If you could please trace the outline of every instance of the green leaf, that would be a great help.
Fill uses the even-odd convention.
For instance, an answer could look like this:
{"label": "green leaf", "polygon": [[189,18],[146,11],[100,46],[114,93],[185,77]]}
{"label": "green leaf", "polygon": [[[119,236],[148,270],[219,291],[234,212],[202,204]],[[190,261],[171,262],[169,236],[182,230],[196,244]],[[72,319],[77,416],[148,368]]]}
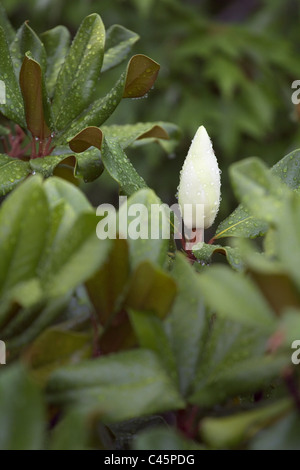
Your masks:
{"label": "green leaf", "polygon": [[102,411],[105,419],[113,421],[120,421],[148,414],[158,413],[172,409],[182,408],[184,404],[174,384],[165,372],[156,355],[150,351],[139,349],[118,354],[114,354],[87,362],[83,362],[79,365],[66,367],[55,371],[50,378],[47,389],[48,399],[54,404],[75,404],[86,403],[98,405],[98,410]]}
{"label": "green leaf", "polygon": [[[192,450],[201,450],[202,448],[200,445],[193,441],[189,441],[182,436],[179,432],[171,428],[167,429],[161,428],[155,428],[146,430],[140,433],[136,436],[132,447],[136,450],[158,450],[165,451],[166,449],[171,450],[185,451]],[[187,463],[193,463],[194,457],[186,455]],[[153,458],[154,463],[155,458]],[[171,460],[169,459],[169,460],[171,464]]]}
{"label": "green leaf", "polygon": [[140,189],[148,187],[142,177],[138,174],[130,161],[118,143],[112,140],[109,140],[104,138],[102,144],[102,152],[101,156],[105,168],[113,179],[119,184],[121,190],[124,195],[130,196]]}
{"label": "green leaf", "polygon": [[43,383],[52,371],[60,367],[71,363],[78,362],[84,358],[88,358],[91,354],[91,338],[89,334],[78,332],[64,331],[62,327],[57,326],[46,329],[26,350],[22,357],[30,369],[32,369],[32,374],[36,380]]}
{"label": "green leaf", "polygon": [[181,393],[186,395],[194,378],[195,373],[200,354],[207,331],[208,323],[198,282],[198,277],[183,255],[177,254],[173,269],[170,274],[176,282],[178,291],[170,314],[166,320],[166,329],[176,361],[177,365]]}
{"label": "green leaf", "polygon": [[299,414],[294,411],[276,422],[271,424],[268,428],[261,431],[256,435],[251,443],[250,448],[252,450],[300,450],[299,440],[300,426]]}
{"label": "green leaf", "polygon": [[89,432],[96,417],[93,409],[88,413],[83,406],[83,408],[70,410],[66,415],[55,427],[51,436],[51,450],[89,450]]}
{"label": "green leaf", "polygon": [[192,251],[195,257],[199,260],[206,264],[210,264],[212,257],[214,253],[220,253],[226,256],[226,259],[233,269],[239,271],[243,269],[243,264],[241,256],[239,252],[238,248],[235,248],[227,246],[216,245],[206,244],[202,242],[194,246]]}
{"label": "green leaf", "polygon": [[278,177],[272,175],[269,169],[257,158],[249,158],[239,162],[234,163],[230,169],[230,173],[233,186],[237,196],[247,208],[251,214],[267,223],[273,223],[280,218],[284,206],[283,202],[285,197],[288,192],[286,186],[281,183]]}
{"label": "green leaf", "polygon": [[46,71],[47,60],[46,52],[43,44],[35,32],[32,30],[27,21],[26,21],[18,30],[14,40],[10,46],[10,50],[15,70],[16,75],[19,76],[21,66],[26,55],[29,53],[34,61],[38,63],[41,68],[43,75]]}
{"label": "green leaf", "polygon": [[5,36],[4,30],[0,26],[0,61],[1,65],[0,72],[0,79],[5,83],[6,93],[6,104],[0,105],[0,112],[9,119],[17,123],[22,127],[26,127],[25,121],[25,117],[22,97],[18,81],[16,77],[10,53],[8,45]]}
{"label": "green leaf", "polygon": [[[129,97],[134,98],[142,96],[147,93],[152,86],[157,76],[159,65],[148,57],[141,55],[135,55],[129,61],[126,72],[122,74],[110,91],[104,97],[94,101],[87,107],[83,111],[67,128],[56,137],[56,143],[61,143],[65,141],[69,141],[86,127],[91,126],[100,127],[110,116],[123,98]],[[146,77],[139,76],[139,71],[141,72],[146,64],[148,64],[150,72],[146,72]],[[126,95],[127,91],[131,93],[130,97]],[[130,84],[130,80],[134,81]]]}
{"label": "green leaf", "polygon": [[1,3],[0,4],[0,26],[3,30],[7,39],[7,42],[10,43],[12,42],[15,36],[15,32],[8,18],[5,10]]}
{"label": "green leaf", "polygon": [[132,47],[139,39],[139,35],[119,25],[113,25],[108,29],[106,33],[105,52],[102,69],[102,72],[106,71],[120,64],[128,55]]}
{"label": "green leaf", "polygon": [[278,225],[278,237],[277,250],[279,257],[279,259],[287,272],[298,287],[300,287],[300,273],[299,269],[300,257],[300,193],[292,193],[284,206]]}
{"label": "green leaf", "polygon": [[54,28],[43,33],[41,36],[47,55],[47,64],[46,81],[49,97],[53,98],[56,83],[58,75],[64,63],[67,53],[69,49],[70,41],[70,34],[67,28],[63,26],[58,26]]}
{"label": "green leaf", "polygon": [[251,328],[217,317],[213,323],[210,336],[207,340],[194,380],[194,389],[189,399],[191,403],[205,407],[209,407],[215,404],[220,404],[231,397],[254,393],[270,385],[271,381],[278,377],[290,363],[290,358],[287,354],[274,356],[264,354],[268,337],[259,327]]}
{"label": "green leaf", "polygon": [[117,140],[120,146],[124,149],[129,146],[137,140],[151,139],[160,140],[168,140],[169,136],[167,132],[163,126],[164,123],[159,122],[155,123],[139,123],[131,125],[119,125],[103,126],[101,129],[106,138],[112,140]]}
{"label": "green leaf", "polygon": [[23,367],[14,365],[1,370],[0,381],[0,413],[1,417],[0,426],[0,450],[40,450],[43,448],[45,435],[45,412],[40,391],[34,383],[29,378]]}
{"label": "green leaf", "polygon": [[[143,261],[148,260],[155,264],[163,266],[168,249],[170,237],[170,227],[169,210],[167,206],[163,204],[153,191],[149,189],[140,189],[121,205],[118,218],[120,238],[124,238],[128,239],[130,254],[130,258],[132,267],[136,267]],[[123,178],[129,178],[127,175],[123,174]],[[133,181],[129,184],[132,188]],[[124,190],[124,185],[120,187]],[[105,165],[106,161],[103,155]],[[126,195],[129,192],[125,191]]]}
{"label": "green leaf", "polygon": [[199,276],[199,285],[206,303],[219,314],[233,320],[255,326],[259,325],[268,332],[276,320],[268,304],[251,279],[239,273],[234,272],[229,267],[221,266],[212,266]]}
{"label": "green leaf", "polygon": [[235,447],[257,434],[257,432],[267,425],[273,422],[276,418],[280,417],[284,414],[291,408],[291,401],[285,399],[272,404],[252,409],[252,410],[224,417],[210,418],[206,418],[201,421],[200,428],[201,435],[202,435],[205,442],[214,448],[221,449]]}
{"label": "green leaf", "polygon": [[28,162],[22,161],[9,156],[0,154],[0,195],[5,195],[9,192],[22,181],[26,178],[31,171]]}
{"label": "green leaf", "polygon": [[147,260],[139,263],[131,278],[125,303],[126,307],[136,310],[143,310],[153,312],[160,317],[164,318],[171,308],[176,292],[176,285],[171,276],[160,269]]}
{"label": "green leaf", "polygon": [[148,312],[144,312],[135,310],[130,310],[130,320],[138,340],[140,347],[154,351],[160,359],[165,368],[166,371],[174,381],[174,383],[178,383],[178,379],[177,368],[174,354],[168,337],[164,328],[163,322],[156,316]]}
{"label": "green leaf", "polygon": [[[268,228],[268,224],[253,217],[245,207],[241,204],[233,213],[218,226],[214,239],[217,239],[229,236],[240,237],[254,238],[265,234]],[[292,189],[297,189],[300,184],[300,154],[299,150],[296,150],[287,155],[271,168],[270,172],[281,179],[286,185]]]}
{"label": "green leaf", "polygon": [[43,140],[51,135],[50,125],[51,128],[50,111],[43,80],[42,71],[40,65],[28,55],[26,53],[20,72],[20,84],[24,101],[27,126],[34,138],[38,138]]}
{"label": "green leaf", "polygon": [[103,60],[105,36],[105,30],[100,16],[96,14],[92,14],[84,19],[71,46],[70,50],[58,75],[53,102],[53,112],[55,116],[55,123],[58,130],[63,129],[89,105],[92,99],[96,82],[99,76]]}

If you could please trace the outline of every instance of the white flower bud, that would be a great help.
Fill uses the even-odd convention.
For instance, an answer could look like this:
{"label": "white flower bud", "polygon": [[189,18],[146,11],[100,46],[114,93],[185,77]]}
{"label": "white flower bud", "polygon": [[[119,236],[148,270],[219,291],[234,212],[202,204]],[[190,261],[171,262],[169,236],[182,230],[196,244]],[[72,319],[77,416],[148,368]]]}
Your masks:
{"label": "white flower bud", "polygon": [[220,172],[215,154],[214,153],[211,141],[204,126],[200,126],[197,131],[192,142],[182,168],[180,175],[180,181],[178,189],[178,199],[185,225],[190,229],[206,229],[210,227],[214,221],[219,208],[220,200],[220,189],[221,185],[220,178]]}

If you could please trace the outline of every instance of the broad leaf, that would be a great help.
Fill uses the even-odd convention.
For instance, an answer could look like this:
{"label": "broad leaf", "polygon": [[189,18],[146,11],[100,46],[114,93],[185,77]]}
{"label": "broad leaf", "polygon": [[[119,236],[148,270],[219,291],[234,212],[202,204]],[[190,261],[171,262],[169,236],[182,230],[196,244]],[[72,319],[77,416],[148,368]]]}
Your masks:
{"label": "broad leaf", "polygon": [[46,81],[48,92],[50,97],[53,97],[55,87],[58,75],[62,66],[63,66],[67,53],[69,49],[70,41],[70,34],[67,28],[63,26],[59,26],[47,31],[41,35],[42,40],[47,54],[47,64]]}
{"label": "broad leaf", "polygon": [[207,304],[212,309],[222,316],[242,323],[256,326],[258,325],[267,331],[271,328],[274,323],[275,319],[267,302],[251,280],[251,279],[239,273],[234,272],[229,267],[221,266],[214,266],[206,270],[199,277],[199,287],[201,288],[202,294]]}
{"label": "broad leaf", "polygon": [[66,405],[83,403],[97,405],[99,410],[103,413],[106,420],[119,421],[148,414],[158,413],[172,409],[182,408],[184,404],[174,384],[165,371],[155,354],[147,350],[140,349],[118,354],[114,354],[87,362],[83,362],[79,365],[66,367],[55,371],[50,378],[47,389],[48,398],[51,403]]}
{"label": "broad leaf", "polygon": [[103,60],[105,36],[105,30],[100,16],[96,14],[92,14],[84,19],[71,46],[70,50],[58,75],[53,102],[53,112],[55,116],[55,124],[58,130],[63,129],[89,105],[92,99],[94,88],[99,76]]}
{"label": "broad leaf", "polygon": [[106,71],[116,66],[122,62],[126,58],[130,51],[133,45],[138,41],[139,37],[137,34],[127,29],[120,25],[113,25],[106,31],[105,51],[102,69],[102,72]]}
{"label": "broad leaf", "polygon": [[13,42],[10,47],[13,62],[15,69],[16,75],[19,76],[21,66],[26,55],[29,52],[34,61],[38,63],[41,68],[43,75],[46,71],[47,60],[46,52],[43,44],[37,35],[32,29],[26,21],[19,29]]}
{"label": "broad leaf", "polygon": [[6,103],[0,106],[0,112],[9,119],[17,123],[22,127],[25,127],[25,117],[22,97],[18,81],[14,69],[9,49],[4,31],[0,26],[0,61],[1,65],[0,70],[0,79],[5,83],[6,95]]}
{"label": "broad leaf", "polygon": [[192,251],[194,255],[197,259],[203,263],[208,264],[211,262],[212,257],[214,253],[220,253],[226,256],[228,262],[235,270],[239,271],[243,269],[243,264],[239,250],[235,248],[227,246],[216,245],[206,244],[202,242],[194,246]]}
{"label": "broad leaf", "polygon": [[10,157],[9,156],[0,154],[0,195],[5,195],[9,192],[22,181],[26,178],[31,171],[29,164],[27,162]]}

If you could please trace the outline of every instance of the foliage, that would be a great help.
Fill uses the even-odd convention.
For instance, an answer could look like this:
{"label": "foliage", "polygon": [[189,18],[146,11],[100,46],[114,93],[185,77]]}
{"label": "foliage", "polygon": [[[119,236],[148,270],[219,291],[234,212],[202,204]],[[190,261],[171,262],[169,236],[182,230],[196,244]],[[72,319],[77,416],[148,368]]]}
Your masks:
{"label": "foliage", "polygon": [[[0,38],[0,77],[7,85],[7,102],[0,107],[4,147],[12,146],[1,157],[0,188],[5,197],[0,209],[0,338],[7,346],[7,365],[0,368],[0,449],[162,449],[299,449],[300,368],[291,361],[293,340],[300,339],[300,150],[286,156],[270,170],[259,158],[250,158],[231,165],[229,172],[235,194],[241,206],[219,226],[210,242],[194,246],[193,253],[180,252],[172,241],[163,238],[98,240],[96,233],[101,218],[76,184],[80,178],[90,182],[101,175],[103,166],[118,185],[121,193],[129,196],[128,206],[137,202],[149,207],[160,202],[123,151],[136,140],[176,140],[177,126],[159,122],[123,126],[102,126],[122,98],[144,94],[151,88],[158,72],[158,64],[144,55],[134,55],[110,92],[103,97],[95,97],[93,91],[103,62],[105,70],[122,60],[134,41],[134,33],[118,26],[107,32],[109,48],[105,50],[103,39],[105,32],[101,18],[95,14],[84,20],[71,46],[67,29],[58,27],[43,34],[43,43],[26,22],[15,34],[9,22],[1,15]],[[215,254],[225,254],[228,262],[209,265]],[[161,217],[161,225],[169,223],[170,215],[166,210]]]}

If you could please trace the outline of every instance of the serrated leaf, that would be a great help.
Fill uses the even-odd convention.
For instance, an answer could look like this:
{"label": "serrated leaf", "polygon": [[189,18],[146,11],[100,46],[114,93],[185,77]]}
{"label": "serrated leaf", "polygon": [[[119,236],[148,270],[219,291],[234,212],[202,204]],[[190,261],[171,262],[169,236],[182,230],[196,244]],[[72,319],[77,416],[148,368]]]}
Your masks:
{"label": "serrated leaf", "polygon": [[30,174],[31,170],[28,162],[22,161],[6,155],[0,154],[0,195],[5,195],[13,189]]}
{"label": "serrated leaf", "polygon": [[102,69],[102,73],[118,65],[126,58],[130,51],[132,47],[139,39],[139,35],[127,29],[120,25],[113,25],[107,30],[106,34],[105,51]]}
{"label": "serrated leaf", "polygon": [[99,76],[103,60],[105,36],[105,30],[100,15],[93,14],[86,17],[83,21],[71,46],[70,50],[58,75],[53,102],[53,111],[55,118],[55,124],[58,130],[63,129],[87,107],[91,102],[96,82]]}
{"label": "serrated leaf", "polygon": [[26,53],[20,72],[20,84],[24,101],[27,126],[34,138],[38,138],[43,140],[51,135],[50,125],[51,128],[49,103],[48,102],[43,82],[42,70],[39,64],[29,56]]}
{"label": "serrated leaf", "polygon": [[211,267],[199,276],[199,286],[201,289],[203,297],[208,305],[219,314],[225,317],[245,324],[254,325],[259,325],[267,331],[271,328],[274,323],[275,319],[267,302],[251,280],[251,279],[239,273],[234,272],[229,268],[221,265]]}
{"label": "serrated leaf", "polygon": [[47,391],[50,402],[58,404],[83,403],[97,405],[99,410],[103,413],[106,420],[115,421],[120,421],[144,415],[162,412],[168,410],[182,408],[184,403],[172,381],[165,372],[156,355],[150,351],[140,349],[111,355],[58,370],[53,373],[48,383]]}
{"label": "serrated leaf", "polygon": [[0,79],[5,83],[6,93],[6,104],[0,105],[0,111],[5,116],[18,124],[22,127],[26,127],[25,120],[25,116],[22,97],[18,81],[16,77],[10,53],[4,31],[0,26],[0,61],[1,65],[0,70]]}
{"label": "serrated leaf", "polygon": [[24,368],[18,365],[14,365],[1,371],[0,380],[0,412],[1,416],[0,429],[0,450],[40,450],[43,448],[46,429],[45,426],[45,413],[41,394],[38,388],[29,377]]}
{"label": "serrated leaf", "polygon": [[239,271],[243,269],[243,262],[238,248],[233,248],[233,247],[217,245],[207,244],[201,242],[194,246],[192,251],[195,257],[200,261],[207,264],[210,264],[212,257],[214,253],[220,253],[226,256],[228,262],[235,270]]}
{"label": "serrated leaf", "polygon": [[41,36],[47,55],[47,64],[46,81],[49,97],[53,97],[55,87],[58,75],[65,60],[65,58],[69,49],[70,41],[70,34],[67,28],[63,26],[58,26],[54,28],[43,33]]}

